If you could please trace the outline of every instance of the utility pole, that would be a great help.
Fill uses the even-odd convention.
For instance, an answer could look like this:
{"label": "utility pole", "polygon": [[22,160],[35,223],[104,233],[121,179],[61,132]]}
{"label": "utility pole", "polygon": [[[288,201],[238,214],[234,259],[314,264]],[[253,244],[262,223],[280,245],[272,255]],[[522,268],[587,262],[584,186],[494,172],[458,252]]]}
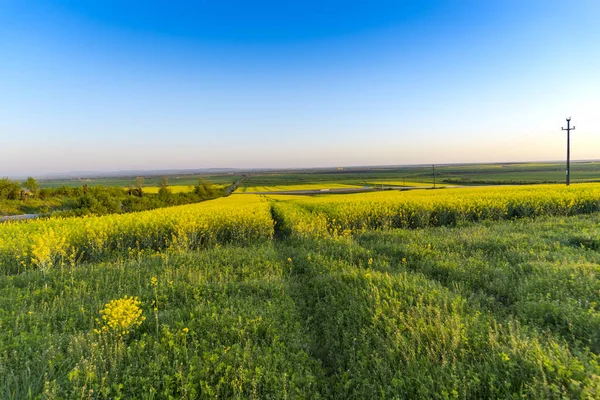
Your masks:
{"label": "utility pole", "polygon": [[575,126],[571,127],[570,126],[571,117],[570,117],[566,119],[567,123],[567,128],[561,128],[563,131],[567,131],[567,151],[566,172],[566,185],[569,186],[570,182],[570,132],[571,130],[575,130]]}
{"label": "utility pole", "polygon": [[432,165],[433,175],[433,186],[434,190],[436,188],[435,173],[435,165]]}

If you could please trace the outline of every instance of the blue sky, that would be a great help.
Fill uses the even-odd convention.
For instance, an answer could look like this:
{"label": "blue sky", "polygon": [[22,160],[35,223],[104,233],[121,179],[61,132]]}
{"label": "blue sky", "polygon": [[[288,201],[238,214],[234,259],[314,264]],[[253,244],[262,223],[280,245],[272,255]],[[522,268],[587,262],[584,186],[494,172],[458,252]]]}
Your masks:
{"label": "blue sky", "polygon": [[50,173],[63,171],[224,167],[301,167],[495,161],[556,160],[565,158],[564,118],[571,115],[577,128],[572,137],[573,159],[600,159],[600,18],[600,2],[595,0],[377,1],[130,1],[0,0],[0,176]]}

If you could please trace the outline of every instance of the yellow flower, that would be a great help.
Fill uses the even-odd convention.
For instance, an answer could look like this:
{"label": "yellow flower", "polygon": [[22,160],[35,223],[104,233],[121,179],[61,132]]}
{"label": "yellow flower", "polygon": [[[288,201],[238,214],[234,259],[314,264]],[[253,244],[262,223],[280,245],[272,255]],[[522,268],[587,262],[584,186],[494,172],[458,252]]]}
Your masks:
{"label": "yellow flower", "polygon": [[151,284],[154,288],[155,287],[158,285],[158,279],[154,276],[152,277],[151,278]]}
{"label": "yellow flower", "polygon": [[286,260],[291,263],[292,262],[292,258],[290,257]]}
{"label": "yellow flower", "polygon": [[103,333],[110,331],[115,333],[120,336],[123,336],[129,333],[135,327],[140,325],[146,319],[142,314],[141,303],[137,297],[132,297],[124,296],[122,299],[112,300],[100,311],[104,325],[101,329]]}
{"label": "yellow flower", "polygon": [[368,263],[368,265],[372,265],[373,263],[373,258],[369,258]]}

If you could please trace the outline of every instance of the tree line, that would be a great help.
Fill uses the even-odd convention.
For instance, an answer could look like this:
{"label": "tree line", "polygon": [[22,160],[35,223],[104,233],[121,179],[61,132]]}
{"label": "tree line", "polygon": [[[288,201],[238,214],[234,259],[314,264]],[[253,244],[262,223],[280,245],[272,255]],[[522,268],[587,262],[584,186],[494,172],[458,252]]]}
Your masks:
{"label": "tree line", "polygon": [[24,191],[27,190],[30,194],[34,195],[38,193],[39,189],[39,185],[37,181],[32,177],[28,177],[23,183],[6,178],[0,178],[0,199],[11,200],[16,200],[22,198]]}
{"label": "tree line", "polygon": [[30,177],[22,183],[8,178],[0,178],[0,200],[20,200],[24,203],[39,204],[41,209],[46,211],[47,207],[42,207],[44,202],[56,204],[59,198],[59,205],[55,205],[51,211],[53,215],[67,216],[96,215],[142,211],[161,207],[188,204],[216,198],[226,195],[226,189],[213,185],[210,181],[200,178],[192,191],[185,193],[173,193],[169,187],[168,177],[163,177],[158,193],[145,193],[144,188],[144,179],[140,177],[136,179],[135,184],[128,188],[118,187],[92,186],[85,185],[77,187],[64,186],[53,188],[41,188],[38,182],[34,178]]}

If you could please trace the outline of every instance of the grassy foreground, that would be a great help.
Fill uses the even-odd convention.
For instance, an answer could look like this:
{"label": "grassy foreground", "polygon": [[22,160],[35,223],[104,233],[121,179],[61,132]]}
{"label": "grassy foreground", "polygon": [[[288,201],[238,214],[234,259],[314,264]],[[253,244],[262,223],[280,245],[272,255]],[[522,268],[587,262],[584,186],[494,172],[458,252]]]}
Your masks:
{"label": "grassy foreground", "polygon": [[[366,221],[387,220],[386,207],[338,233],[337,218],[348,213],[345,225],[365,217],[362,202],[322,204],[323,198],[268,202],[264,198],[240,195],[201,205],[174,208],[169,218],[157,211],[149,212],[139,226],[127,219],[104,217],[85,227],[92,233],[95,225],[106,243],[131,243],[132,247],[98,247],[98,253],[70,261],[55,254],[52,265],[29,264],[16,271],[9,256],[19,246],[16,238],[6,250],[0,284],[0,398],[314,398],[598,398],[600,394],[600,239],[600,215],[571,202],[568,192],[561,192],[554,209],[542,201],[533,214],[471,219],[464,217],[438,224],[427,201],[421,201],[430,223],[408,229]],[[43,222],[9,225],[7,229],[49,232]],[[300,229],[317,217],[329,222],[321,232]],[[74,236],[72,247],[86,253],[95,246]],[[481,200],[480,210],[496,209],[500,204]],[[440,200],[447,210],[464,210],[458,204]],[[65,219],[62,226],[78,226],[79,220]],[[560,216],[546,217],[540,210],[553,210]],[[137,245],[129,240],[137,236],[144,239]]]}
{"label": "grassy foreground", "polygon": [[[291,239],[248,247],[218,247],[209,250],[148,255],[133,259],[3,277],[0,287],[0,343],[1,397],[26,398],[43,394],[49,398],[161,398],[165,397],[274,398],[464,398],[551,397],[597,398],[600,387],[598,357],[600,347],[599,270],[600,257],[593,237],[599,237],[599,216],[524,222],[506,222],[495,225],[370,233],[347,239],[324,242]],[[146,321],[122,337],[101,331],[101,310],[109,300],[138,295]]]}

